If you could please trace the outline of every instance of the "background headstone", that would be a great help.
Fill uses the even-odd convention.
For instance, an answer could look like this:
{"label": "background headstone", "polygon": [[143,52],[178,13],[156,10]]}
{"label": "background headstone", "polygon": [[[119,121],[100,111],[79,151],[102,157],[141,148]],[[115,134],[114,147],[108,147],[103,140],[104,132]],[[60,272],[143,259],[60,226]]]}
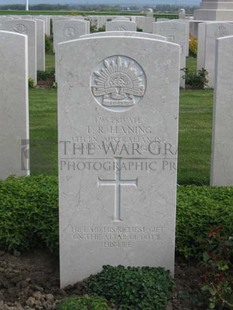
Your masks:
{"label": "background headstone", "polygon": [[186,19],[186,14],[185,9],[181,8],[179,11],[179,19]]}
{"label": "background headstone", "polygon": [[37,81],[37,43],[36,32],[37,34],[36,22],[32,20],[28,20],[16,19],[15,20],[11,20],[1,23],[0,28],[2,30],[4,30],[18,33],[23,34],[28,36],[28,73],[29,77],[33,79],[36,85]]}
{"label": "background headstone", "polygon": [[167,39],[166,37],[154,34],[144,33],[145,32],[127,31],[121,32],[117,31],[110,31],[106,32],[99,32],[86,35],[80,36],[83,37],[94,37],[111,36],[129,36],[147,38],[159,40],[167,41]]}
{"label": "background headstone", "polygon": [[[165,21],[163,22],[156,22],[152,25],[154,25],[154,33],[157,34],[167,37],[167,41],[174,43],[179,44],[181,48],[180,51],[181,55],[180,60],[180,70],[186,67],[187,44],[187,38],[188,28],[186,23],[184,23],[177,21]],[[185,89],[185,80],[183,77],[185,72],[181,71],[180,74],[180,86]]]}
{"label": "background headstone", "polygon": [[114,20],[112,21],[106,22],[106,31],[135,31],[137,30],[137,26],[136,23],[130,21],[124,20]]}
{"label": "background headstone", "polygon": [[233,150],[233,106],[232,102],[233,94],[233,86],[232,88],[233,79],[232,75],[233,69],[233,36],[217,39],[216,62],[216,75],[215,94],[213,120],[212,141],[211,179],[211,186],[233,186],[233,162],[232,158]]}
{"label": "background headstone", "polygon": [[28,55],[27,36],[10,32],[0,31],[0,70],[2,74],[0,74],[0,151],[0,178],[5,179],[11,175],[20,176],[24,176],[29,174],[29,122],[28,117],[29,113],[28,108],[28,74],[27,70],[28,66]]}
{"label": "background headstone", "polygon": [[37,27],[36,26],[37,30],[37,70],[45,71],[45,23],[43,20],[35,19]]}
{"label": "background headstone", "polygon": [[204,23],[199,23],[198,26],[198,39],[197,56],[197,71],[203,69],[201,68],[205,68],[205,49],[206,41],[205,43],[206,38],[205,34],[206,30],[206,24]]}
{"label": "background headstone", "polygon": [[65,19],[67,20],[61,20],[54,22],[53,35],[54,33],[54,50],[56,51],[57,46],[59,43],[79,38],[80,36],[88,33],[87,29],[89,24],[89,22],[82,20],[69,20]]}
{"label": "background headstone", "polygon": [[204,62],[205,60],[204,67],[208,73],[208,87],[214,88],[215,74],[215,63],[216,43],[216,39],[222,37],[226,36],[233,35],[233,24],[227,23],[218,23],[216,22],[212,23],[209,22],[205,23],[205,51]]}

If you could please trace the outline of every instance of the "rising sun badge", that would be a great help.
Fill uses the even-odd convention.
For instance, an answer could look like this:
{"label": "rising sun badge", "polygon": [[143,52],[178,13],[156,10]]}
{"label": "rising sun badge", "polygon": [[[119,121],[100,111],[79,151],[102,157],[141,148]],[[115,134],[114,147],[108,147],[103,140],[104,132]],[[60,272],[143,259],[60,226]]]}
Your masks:
{"label": "rising sun badge", "polygon": [[124,56],[112,56],[107,58],[98,64],[93,73],[91,79],[91,87],[93,95],[98,103],[103,107],[109,110],[118,112],[125,111],[131,108],[137,104],[143,97],[145,93],[146,87],[146,77],[144,72],[142,68],[136,61],[131,58]]}

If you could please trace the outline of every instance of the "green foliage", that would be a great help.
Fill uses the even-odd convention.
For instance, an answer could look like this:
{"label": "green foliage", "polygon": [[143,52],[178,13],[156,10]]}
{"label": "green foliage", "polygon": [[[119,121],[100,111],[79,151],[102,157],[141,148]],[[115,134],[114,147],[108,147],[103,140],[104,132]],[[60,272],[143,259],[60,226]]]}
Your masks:
{"label": "green foliage", "polygon": [[192,57],[196,58],[197,56],[197,49],[198,45],[197,42],[197,38],[195,38],[190,32],[189,39],[189,55]]}
{"label": "green foliage", "polygon": [[183,70],[185,74],[184,74],[183,78],[185,78],[185,83],[186,87],[196,89],[204,89],[207,85],[208,81],[207,77],[208,73],[203,67],[201,70],[198,70],[197,74],[194,72],[190,72],[188,68],[184,68]]}
{"label": "green foliage", "polygon": [[98,28],[98,32],[105,32],[105,26],[103,24],[103,26]]}
{"label": "green foliage", "polygon": [[44,81],[48,79],[53,79],[51,80],[55,81],[55,70],[47,71],[42,71],[38,70],[37,73],[37,79],[38,81],[42,80]]}
{"label": "green foliage", "polygon": [[227,238],[233,233],[233,213],[232,209],[233,203],[233,188],[223,187],[203,187],[190,186],[182,187],[184,186],[178,188],[177,207],[177,219],[176,242],[176,251],[187,258],[192,257],[198,259],[202,258],[202,254],[206,249],[206,242],[209,230],[213,227],[215,227],[223,225],[222,235]]}
{"label": "green foliage", "polygon": [[168,271],[164,270],[163,268],[141,267],[127,267],[119,266],[115,267],[109,266],[104,266],[101,272],[88,278],[87,284],[91,292],[100,296],[103,296],[115,305],[117,309],[128,310],[165,310],[169,300],[171,297],[174,283]]}
{"label": "green foliage", "polygon": [[91,25],[90,28],[90,33],[94,33],[98,31],[97,30],[96,25]]}
{"label": "green foliage", "polygon": [[[0,248],[14,250],[33,249],[39,245],[48,247],[54,253],[58,252],[58,182],[57,177],[47,176],[39,176],[23,177],[17,178],[11,177],[4,181],[0,181]],[[200,259],[206,250],[206,242],[209,231],[211,227],[223,226],[222,235],[225,239],[232,235],[233,229],[233,214],[232,210],[233,202],[233,188],[186,186],[179,186],[177,196],[177,217],[176,240],[176,250],[179,255],[188,258]]]}
{"label": "green foliage", "polygon": [[28,87],[30,88],[34,88],[35,86],[34,80],[32,78],[28,78]]}
{"label": "green foliage", "polygon": [[11,250],[16,249],[20,250],[29,249],[46,246],[54,253],[58,251],[58,189],[57,178],[46,176],[39,176],[37,177],[23,177],[17,178],[11,177],[4,181],[0,181],[0,248]]}
{"label": "green foliage", "polygon": [[82,297],[80,296],[73,296],[65,298],[62,302],[58,304],[57,309],[58,310],[108,310],[110,309],[108,305],[107,300],[101,297],[95,296],[90,296],[86,295]]}
{"label": "green foliage", "polygon": [[53,45],[52,40],[49,36],[45,35],[45,50],[46,54],[50,54],[50,55],[54,54],[53,49]]}
{"label": "green foliage", "polygon": [[207,297],[209,301],[209,309],[229,309],[233,309],[233,236],[225,237],[222,235],[223,229],[222,225],[217,227],[212,227],[206,239],[205,246],[206,249],[203,255],[203,264],[205,268],[205,272],[204,277],[205,284],[203,285],[202,290]]}

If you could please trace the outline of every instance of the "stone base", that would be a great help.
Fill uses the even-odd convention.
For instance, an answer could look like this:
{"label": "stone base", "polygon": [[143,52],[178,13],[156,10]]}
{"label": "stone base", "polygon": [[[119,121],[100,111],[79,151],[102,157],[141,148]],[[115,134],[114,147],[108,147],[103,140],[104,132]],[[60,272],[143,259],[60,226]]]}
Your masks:
{"label": "stone base", "polygon": [[211,10],[203,9],[199,9],[194,11],[194,20],[220,21],[233,21],[233,10]]}

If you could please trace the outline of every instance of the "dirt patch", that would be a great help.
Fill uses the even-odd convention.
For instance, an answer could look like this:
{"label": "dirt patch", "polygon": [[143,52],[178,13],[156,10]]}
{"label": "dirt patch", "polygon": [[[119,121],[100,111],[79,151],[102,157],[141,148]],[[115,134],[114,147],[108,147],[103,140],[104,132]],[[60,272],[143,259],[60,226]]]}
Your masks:
{"label": "dirt patch", "polygon": [[48,78],[44,80],[38,80],[37,83],[36,88],[47,89],[47,88],[51,88],[55,85],[54,78]]}
{"label": "dirt patch", "polygon": [[[58,302],[66,296],[77,294],[84,295],[87,291],[84,282],[66,288],[61,290],[59,287],[59,266],[58,259],[54,258],[46,250],[39,250],[32,253],[21,254],[15,251],[14,255],[0,251],[0,310],[46,310],[55,309]],[[175,275],[176,287],[172,303],[174,310],[181,310],[200,309],[198,303],[198,290],[200,285],[201,269],[195,264],[190,264],[181,260],[177,259]]]}

